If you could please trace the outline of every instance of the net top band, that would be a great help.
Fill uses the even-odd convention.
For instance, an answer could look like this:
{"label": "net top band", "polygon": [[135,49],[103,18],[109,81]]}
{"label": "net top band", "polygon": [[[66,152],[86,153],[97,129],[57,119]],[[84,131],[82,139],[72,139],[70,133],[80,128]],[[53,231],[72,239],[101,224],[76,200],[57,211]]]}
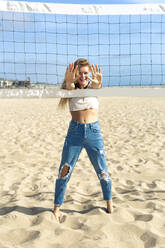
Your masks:
{"label": "net top band", "polygon": [[80,15],[132,15],[145,14],[143,15],[152,14],[165,14],[165,4],[129,4],[119,5],[121,4],[115,5],[111,4],[99,5],[98,4],[94,5],[78,4],[55,4],[51,3],[29,2],[25,2],[19,1],[21,2],[13,1],[2,1],[0,0],[0,11],[17,12],[35,13],[56,14]]}

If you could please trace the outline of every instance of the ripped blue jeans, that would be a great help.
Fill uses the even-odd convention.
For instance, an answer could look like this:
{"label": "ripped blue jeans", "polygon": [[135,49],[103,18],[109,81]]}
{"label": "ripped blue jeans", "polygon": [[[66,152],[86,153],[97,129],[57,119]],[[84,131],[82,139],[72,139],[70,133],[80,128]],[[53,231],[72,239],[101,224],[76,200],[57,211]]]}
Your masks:
{"label": "ripped blue jeans", "polygon": [[[109,178],[108,170],[106,165],[106,161],[104,147],[104,143],[100,131],[100,126],[98,121],[86,124],[82,123],[76,122],[72,120],[70,124],[63,148],[62,155],[61,163],[60,165],[58,178],[56,179],[55,190],[54,204],[58,206],[63,203],[67,185],[73,170],[76,162],[83,148],[85,148],[87,152],[89,158],[91,162],[100,181],[101,186],[103,195],[103,199],[107,201],[112,199],[112,182],[110,176]],[[68,166],[68,172],[65,176],[61,177],[61,172],[64,166]]]}

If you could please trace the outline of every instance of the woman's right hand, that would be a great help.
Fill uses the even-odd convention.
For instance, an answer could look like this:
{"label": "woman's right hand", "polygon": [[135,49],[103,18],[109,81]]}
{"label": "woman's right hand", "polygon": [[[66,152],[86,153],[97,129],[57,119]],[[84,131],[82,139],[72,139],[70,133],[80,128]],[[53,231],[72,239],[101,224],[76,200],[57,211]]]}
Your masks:
{"label": "woman's right hand", "polygon": [[75,87],[75,83],[79,77],[80,76],[76,76],[76,73],[78,69],[78,67],[77,65],[74,69],[74,63],[70,64],[69,63],[69,67],[67,67],[65,75],[66,87],[66,88],[70,90],[70,89],[74,89]]}

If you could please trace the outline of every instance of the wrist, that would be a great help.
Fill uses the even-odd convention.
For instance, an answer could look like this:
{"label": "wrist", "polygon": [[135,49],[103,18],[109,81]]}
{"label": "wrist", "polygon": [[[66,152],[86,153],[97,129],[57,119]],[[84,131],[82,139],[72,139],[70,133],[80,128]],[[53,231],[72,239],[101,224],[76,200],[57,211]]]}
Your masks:
{"label": "wrist", "polygon": [[66,81],[66,89],[69,90],[75,89],[75,85],[74,82],[68,81]]}

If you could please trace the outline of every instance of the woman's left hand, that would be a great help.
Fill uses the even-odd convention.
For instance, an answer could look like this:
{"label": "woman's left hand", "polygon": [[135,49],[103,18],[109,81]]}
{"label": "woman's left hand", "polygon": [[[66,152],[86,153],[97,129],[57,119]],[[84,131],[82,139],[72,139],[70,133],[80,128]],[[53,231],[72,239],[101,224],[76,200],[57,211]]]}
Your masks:
{"label": "woman's left hand", "polygon": [[92,78],[90,78],[88,79],[92,82],[93,88],[100,88],[102,83],[102,78],[101,67],[100,69],[96,63],[95,67],[93,63],[91,67],[90,67],[92,74]]}

